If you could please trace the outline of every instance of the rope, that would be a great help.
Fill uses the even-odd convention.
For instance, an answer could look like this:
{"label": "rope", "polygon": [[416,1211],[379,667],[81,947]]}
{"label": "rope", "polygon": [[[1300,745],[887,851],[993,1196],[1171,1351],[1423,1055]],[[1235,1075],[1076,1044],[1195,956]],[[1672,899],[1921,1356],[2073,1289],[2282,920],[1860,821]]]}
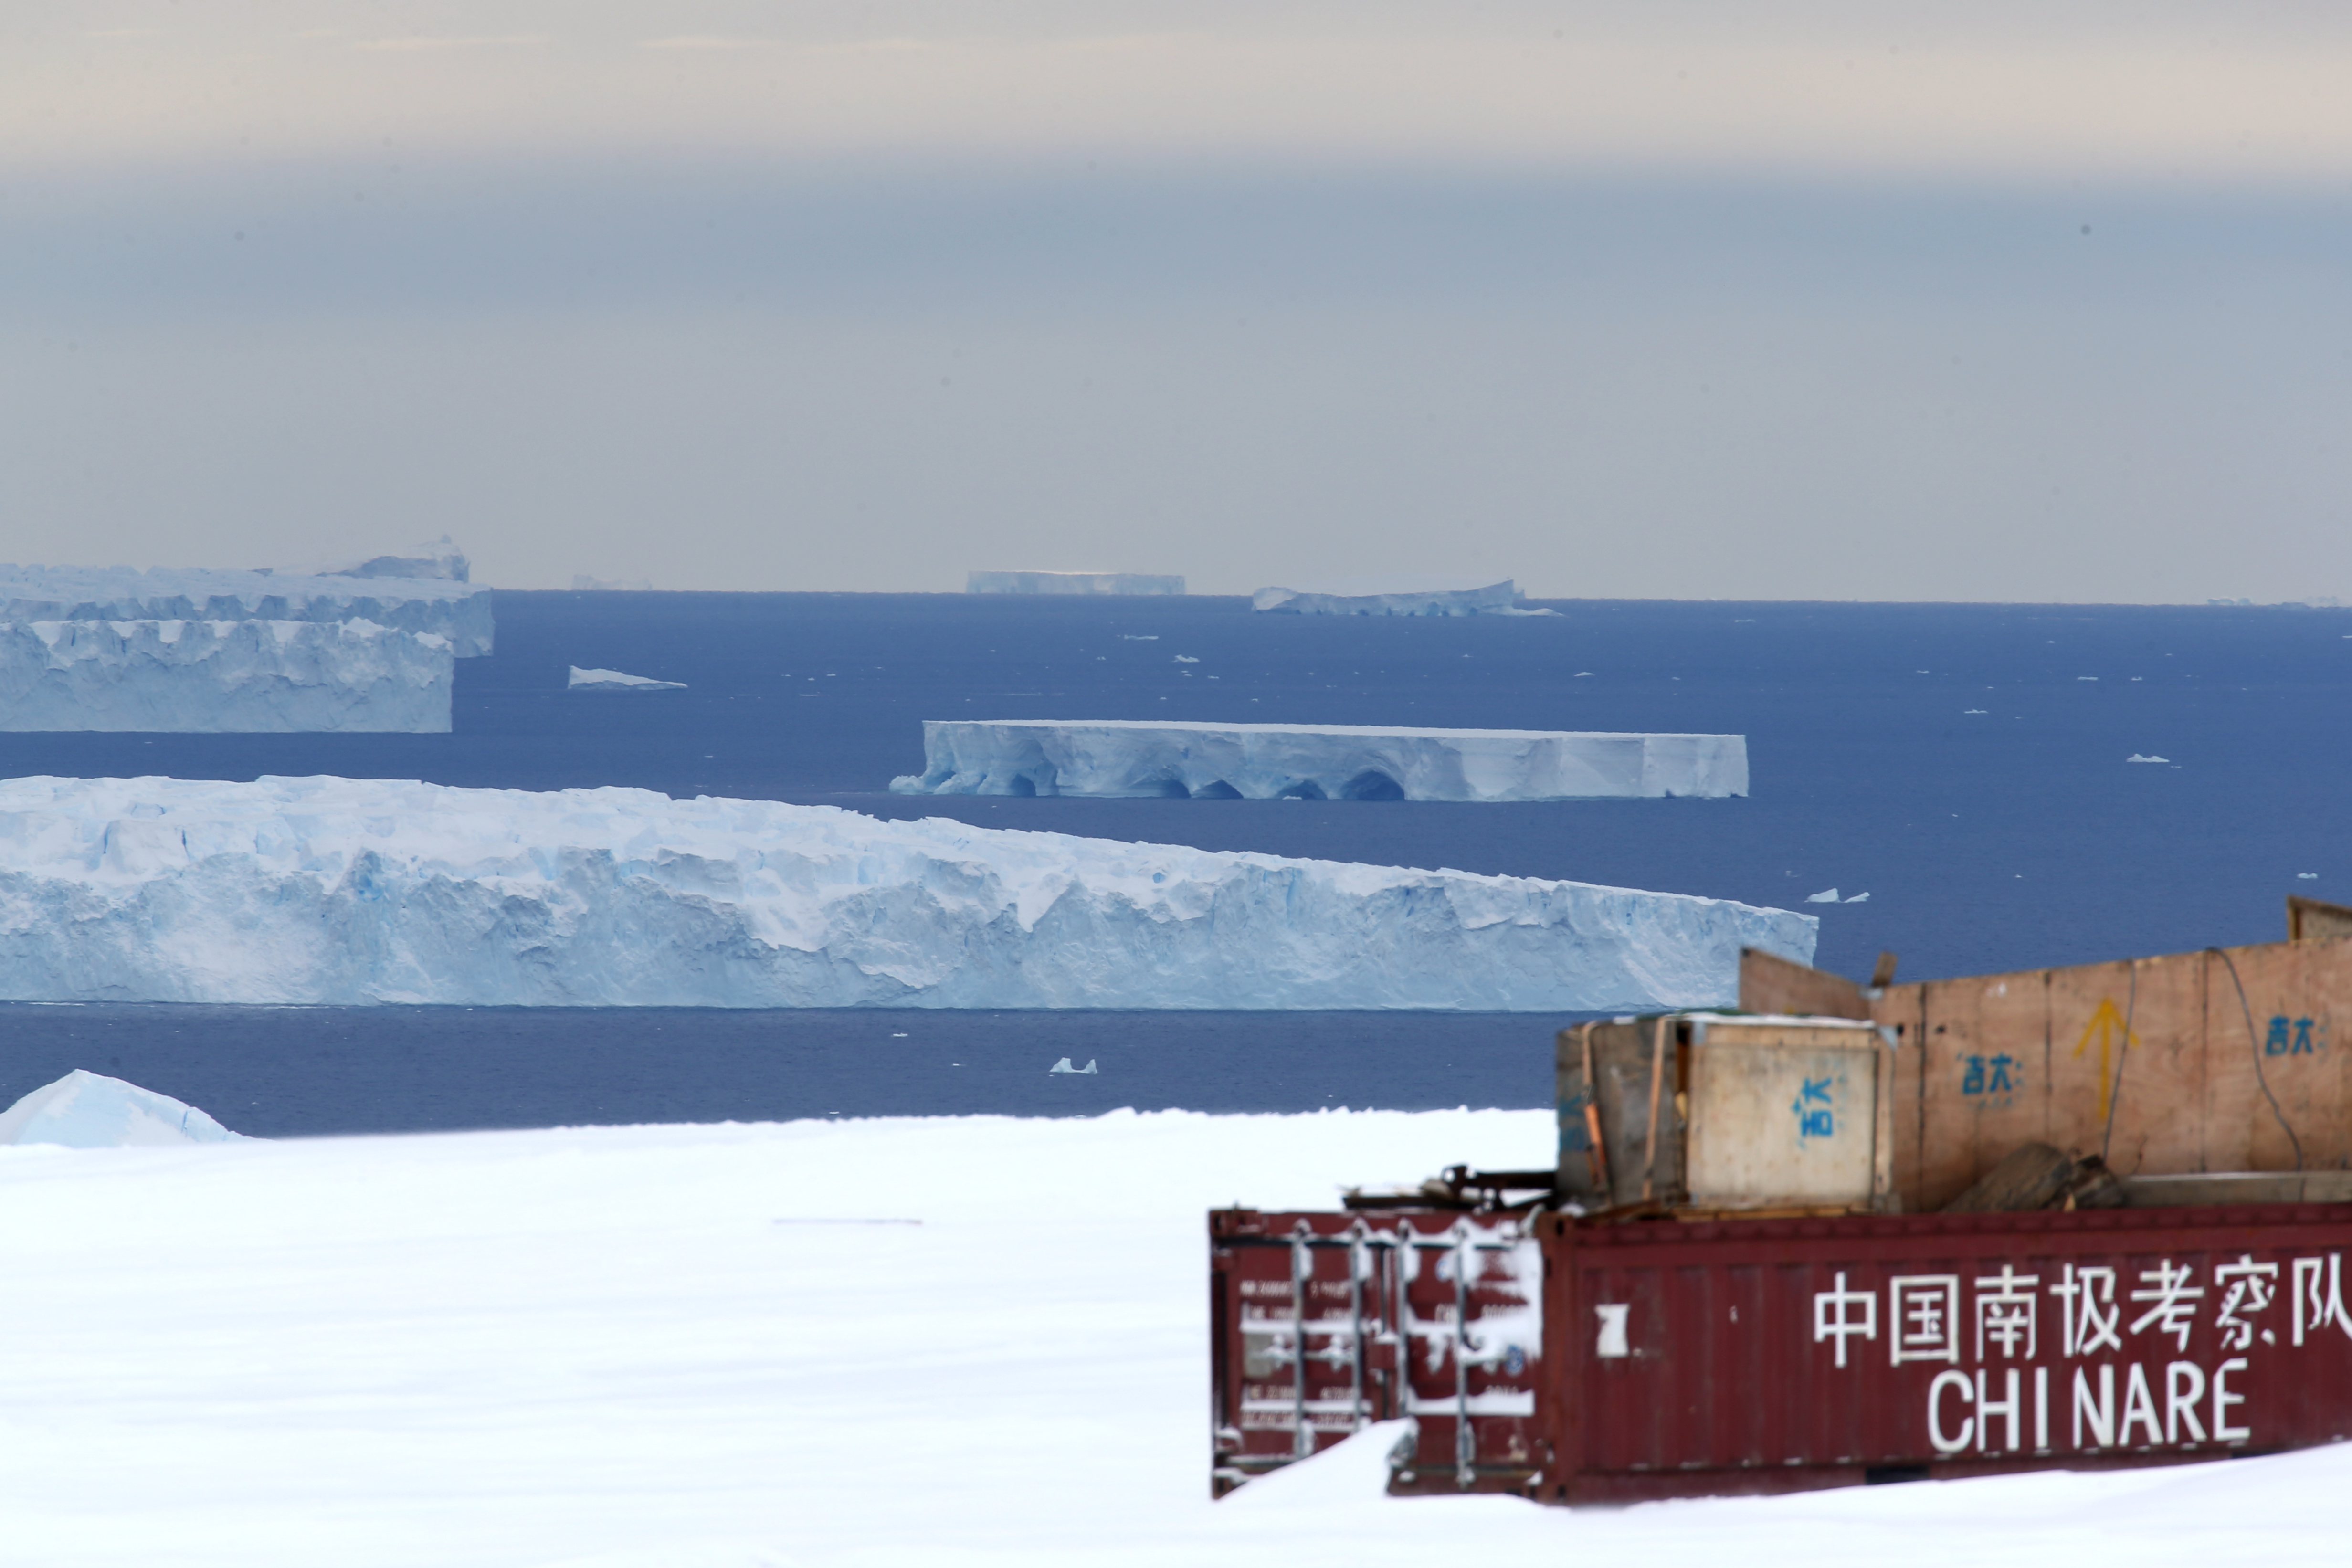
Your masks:
{"label": "rope", "polygon": [[2258,1083],[2276,1120],[2290,1140],[2295,1157],[2294,1170],[2300,1174],[2304,1169],[2304,1155],[2299,1138],[2284,1116],[2278,1101],[2268,1084],[2263,1062],[2261,1040],[2256,1031],[2242,981],[2229,953],[2217,946],[2205,950],[2221,957],[2231,975],[2240,1000],[2252,1055]]}
{"label": "rope", "polygon": [[2124,1033],[2110,1089],[2108,1111],[2102,1141],[2100,1159],[2103,1165],[2108,1162],[2115,1118],[2119,1106],[2125,1067],[2132,1042],[2132,1023],[2136,1011],[2137,961],[2131,962]]}

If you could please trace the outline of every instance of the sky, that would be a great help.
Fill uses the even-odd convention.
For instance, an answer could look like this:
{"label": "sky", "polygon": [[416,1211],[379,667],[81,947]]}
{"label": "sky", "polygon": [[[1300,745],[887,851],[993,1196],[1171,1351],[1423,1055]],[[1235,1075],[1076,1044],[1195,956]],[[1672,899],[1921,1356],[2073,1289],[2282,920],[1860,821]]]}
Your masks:
{"label": "sky", "polygon": [[286,565],[375,552],[449,532],[499,586],[566,587],[578,576],[683,589],[950,591],[973,568],[1172,570],[1206,593],[1360,576],[1512,575],[1535,596],[2157,601],[2352,596],[2347,433],[2352,430],[2352,11],[2299,5],[1544,4],[1060,3],[661,4],[27,2],[0,16],[0,559],[100,564]]}

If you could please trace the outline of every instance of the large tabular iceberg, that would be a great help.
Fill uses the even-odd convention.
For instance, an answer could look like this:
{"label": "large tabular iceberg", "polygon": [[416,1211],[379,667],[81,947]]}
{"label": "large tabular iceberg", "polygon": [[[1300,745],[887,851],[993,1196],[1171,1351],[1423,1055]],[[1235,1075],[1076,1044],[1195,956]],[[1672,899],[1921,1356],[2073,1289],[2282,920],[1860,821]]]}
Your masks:
{"label": "large tabular iceberg", "polygon": [[1119,572],[973,570],[968,573],[967,593],[1122,595],[1183,595],[1186,591],[1183,576]]}
{"label": "large tabular iceberg", "polygon": [[1748,794],[1748,774],[1744,736],[1656,734],[1131,721],[925,721],[926,771],[894,779],[890,789],[900,794],[1511,801],[1679,796],[1720,798]]}
{"label": "large tabular iceberg", "polygon": [[886,821],[834,808],[706,798],[685,801],[626,788],[535,793],[375,780],[266,779],[251,783],[31,778],[0,782],[0,997],[16,999],[331,1003],[1199,1009],[1417,1009],[1550,1011],[1717,1005],[1731,1001],[1743,946],[1809,962],[1818,926],[1812,917],[1725,901],[1538,880],[1333,862],[982,828],[950,821]]}
{"label": "large tabular iceberg", "polygon": [[389,629],[366,621],[84,620],[0,623],[0,731],[267,732],[341,731],[446,733],[452,728],[453,650],[446,637]]}
{"label": "large tabular iceberg", "polygon": [[1252,598],[1255,612],[1299,614],[1457,617],[1474,615],[1549,615],[1551,611],[1524,609],[1513,579],[1496,582],[1417,585],[1345,583],[1300,590],[1283,587],[1260,588]]}
{"label": "large tabular iceberg", "polygon": [[368,622],[395,630],[445,636],[457,658],[488,654],[493,642],[492,600],[488,590],[461,580],[325,575],[306,576],[236,570],[55,567],[0,565],[0,622],[74,621],[230,621]]}

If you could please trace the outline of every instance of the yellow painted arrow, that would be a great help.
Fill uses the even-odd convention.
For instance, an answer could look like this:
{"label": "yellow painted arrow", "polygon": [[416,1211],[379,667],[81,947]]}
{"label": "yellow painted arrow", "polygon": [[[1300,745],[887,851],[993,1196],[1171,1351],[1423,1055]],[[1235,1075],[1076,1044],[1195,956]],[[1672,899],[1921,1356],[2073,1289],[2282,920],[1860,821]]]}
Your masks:
{"label": "yellow painted arrow", "polygon": [[2074,1058],[2082,1058],[2095,1033],[2098,1040],[2099,1094],[2098,1113],[2103,1123],[2107,1116],[2113,1084],[2111,1071],[2111,1055],[2117,1037],[2123,1038],[2126,1049],[2141,1043],[2109,996],[2104,998],[2086,1026],[2074,1051]]}

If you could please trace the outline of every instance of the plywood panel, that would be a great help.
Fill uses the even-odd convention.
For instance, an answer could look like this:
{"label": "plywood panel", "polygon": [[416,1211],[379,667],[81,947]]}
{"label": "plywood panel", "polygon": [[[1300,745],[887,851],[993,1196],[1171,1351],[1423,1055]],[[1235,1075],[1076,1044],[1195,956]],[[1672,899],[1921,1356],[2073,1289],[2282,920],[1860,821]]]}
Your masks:
{"label": "plywood panel", "polygon": [[2102,1153],[2121,1176],[2294,1170],[2299,1150],[2304,1169],[2352,1169],[2352,938],[2296,942],[1888,988],[1874,999],[1874,1015],[1918,1051],[1895,1080],[1895,1182],[1906,1209],[1939,1208],[2021,1143],[2034,1139],[2076,1153]]}
{"label": "plywood panel", "polygon": [[1740,1009],[1751,1013],[1869,1019],[1873,1011],[1860,987],[1844,977],[1751,948],[1742,950],[1738,990]]}

